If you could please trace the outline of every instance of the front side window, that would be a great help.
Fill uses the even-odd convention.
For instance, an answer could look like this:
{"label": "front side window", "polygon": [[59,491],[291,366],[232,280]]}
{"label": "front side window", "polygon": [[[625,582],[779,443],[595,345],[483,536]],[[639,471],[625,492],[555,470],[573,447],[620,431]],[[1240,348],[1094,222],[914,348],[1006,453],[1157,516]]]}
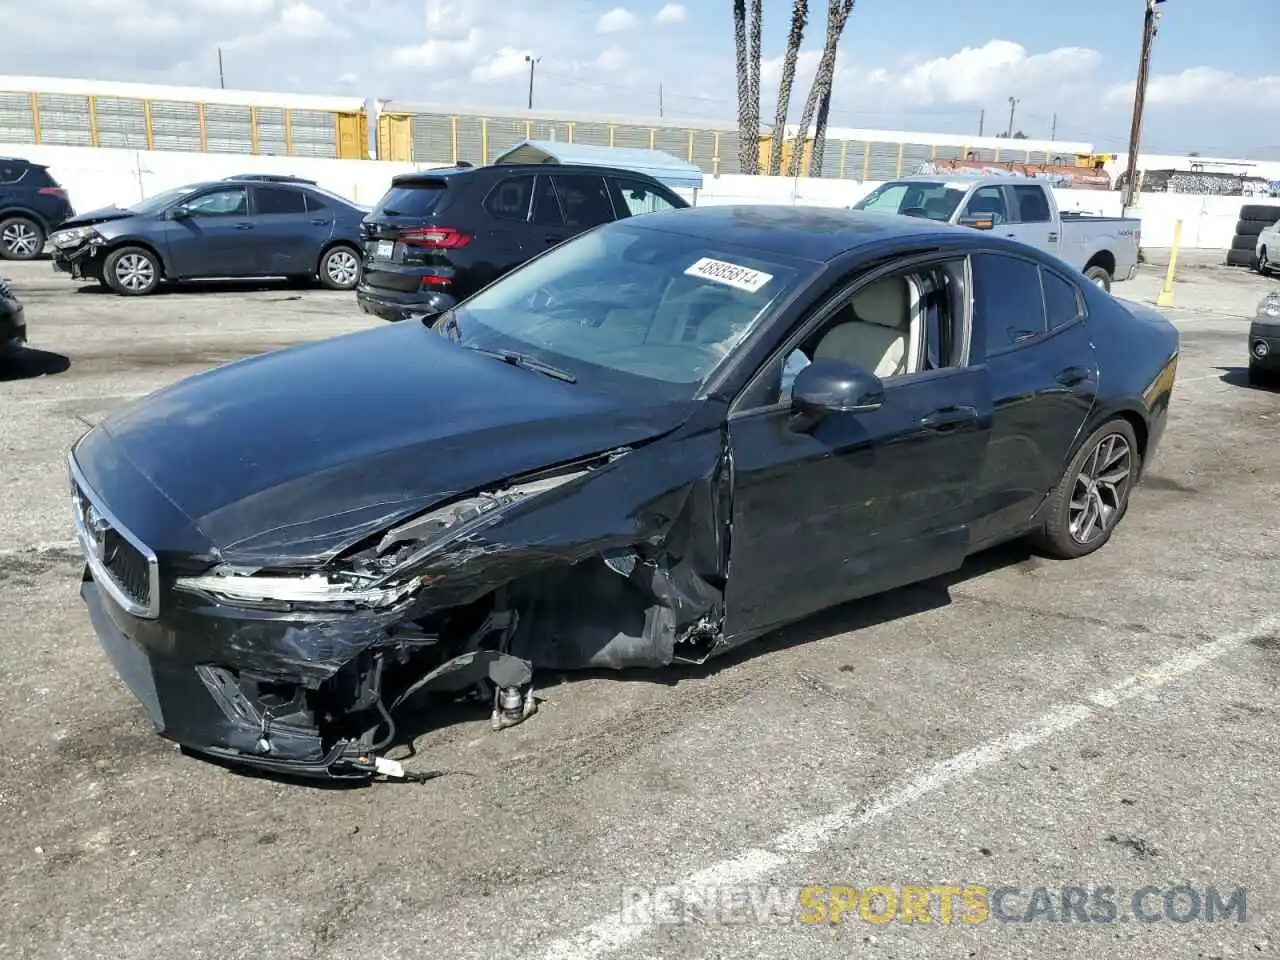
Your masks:
{"label": "front side window", "polygon": [[584,230],[614,220],[614,213],[612,203],[608,195],[603,177],[597,175],[557,174],[553,177],[567,226]]}
{"label": "front side window", "polygon": [[696,238],[634,228],[626,221],[586,233],[527,263],[481,291],[436,323],[439,330],[454,333],[464,346],[519,352],[574,372],[580,379],[688,399],[720,363],[769,313],[773,304],[821,267],[804,261],[791,262]]}
{"label": "front side window", "polygon": [[850,295],[836,294],[841,298],[835,310],[780,356],[772,359],[748,389],[741,408],[750,409],[788,402],[796,376],[817,358],[838,359],[885,379],[961,365],[963,344],[963,259],[917,266],[876,279]]}
{"label": "front side window", "polygon": [[233,188],[203,194],[189,201],[185,205],[192,216],[201,218],[231,216],[244,216],[247,212],[247,192],[245,188]]}
{"label": "front side window", "polygon": [[967,202],[964,212],[964,216],[990,218],[994,225],[1004,224],[1009,220],[1003,187],[997,186],[984,186],[976,190]]}
{"label": "front side window", "polygon": [[135,214],[148,214],[157,213],[168,208],[197,189],[199,185],[190,185],[161,192],[123,209]]}

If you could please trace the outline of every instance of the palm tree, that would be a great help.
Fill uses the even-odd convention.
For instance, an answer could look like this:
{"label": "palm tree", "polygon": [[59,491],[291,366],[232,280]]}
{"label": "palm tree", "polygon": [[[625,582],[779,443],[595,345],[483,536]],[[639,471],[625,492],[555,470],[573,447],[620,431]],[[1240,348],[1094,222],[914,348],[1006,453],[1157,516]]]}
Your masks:
{"label": "palm tree", "polygon": [[761,40],[762,0],[752,0],[749,29],[750,33],[748,56],[748,89],[747,104],[743,119],[746,121],[740,128],[740,137],[750,145],[748,161],[741,171],[747,174],[758,174],[759,139]]}
{"label": "palm tree", "polygon": [[781,172],[783,145],[787,115],[789,111],[790,99],[805,29],[807,22],[808,0],[794,0],[789,34],[783,63],[771,142],[770,157],[766,174],[775,175]]}
{"label": "palm tree", "polygon": [[[834,79],[837,48],[844,28],[855,4],[855,0],[829,0],[826,41],[796,135],[791,161],[788,172],[788,176],[798,176],[803,158],[805,144],[815,111],[823,100],[829,98]],[[820,169],[821,151],[820,142],[815,134],[814,150],[811,156],[810,170],[811,176],[815,171],[814,158],[820,162],[816,169]],[[821,135],[825,136],[825,121]]]}
{"label": "palm tree", "polygon": [[746,0],[733,0],[733,11],[735,35],[737,78],[738,112],[738,125],[740,137],[739,154],[740,169],[745,174],[751,166],[750,159],[758,154],[758,145],[749,141],[745,133],[749,127],[750,87],[750,73],[747,50]]}

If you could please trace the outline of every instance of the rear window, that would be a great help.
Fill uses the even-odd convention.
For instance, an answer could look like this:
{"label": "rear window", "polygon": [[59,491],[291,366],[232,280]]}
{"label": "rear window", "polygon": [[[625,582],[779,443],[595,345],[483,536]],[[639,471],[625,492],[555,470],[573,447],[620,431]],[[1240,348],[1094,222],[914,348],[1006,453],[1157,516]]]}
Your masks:
{"label": "rear window", "polygon": [[375,214],[390,217],[426,217],[433,213],[440,203],[447,189],[447,185],[442,181],[436,180],[397,185],[392,186],[380,200],[375,208]]}

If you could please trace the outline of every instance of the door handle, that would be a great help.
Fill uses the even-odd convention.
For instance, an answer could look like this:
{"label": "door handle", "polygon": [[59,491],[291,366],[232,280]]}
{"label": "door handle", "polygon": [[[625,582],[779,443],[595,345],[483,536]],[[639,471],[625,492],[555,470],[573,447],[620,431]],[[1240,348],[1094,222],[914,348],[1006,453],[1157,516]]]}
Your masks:
{"label": "door handle", "polygon": [[975,422],[978,418],[978,410],[971,406],[954,406],[937,410],[927,415],[921,419],[920,424],[924,429],[936,432],[947,432],[955,429],[965,424]]}
{"label": "door handle", "polygon": [[235,225],[237,230],[249,230],[254,228],[254,224],[250,222],[240,222]]}
{"label": "door handle", "polygon": [[1051,232],[1048,236],[1048,241],[1051,243],[1056,243],[1058,239],[1058,234],[1055,232]]}
{"label": "door handle", "polygon": [[1063,386],[1068,387],[1073,387],[1090,379],[1090,375],[1088,371],[1080,367],[1069,367],[1057,375],[1056,381]]}
{"label": "door handle", "polygon": [[328,225],[330,221],[323,219],[316,218],[310,221],[311,225],[319,226]]}

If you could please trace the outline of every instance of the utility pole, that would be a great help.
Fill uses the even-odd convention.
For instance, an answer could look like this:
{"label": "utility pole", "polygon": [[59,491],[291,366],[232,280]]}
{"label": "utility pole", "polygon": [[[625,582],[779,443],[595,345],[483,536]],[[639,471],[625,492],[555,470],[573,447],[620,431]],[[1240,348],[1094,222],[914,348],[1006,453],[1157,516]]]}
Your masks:
{"label": "utility pole", "polygon": [[1008,100],[1010,105],[1009,126],[1006,136],[1012,138],[1014,130],[1014,120],[1016,108],[1020,100],[1011,96]]}
{"label": "utility pole", "polygon": [[225,81],[224,77],[222,53],[221,48],[218,46],[217,51],[218,65],[220,88],[225,88]]}
{"label": "utility pole", "polygon": [[984,135],[985,116],[985,109],[980,111],[979,126],[978,136],[980,137]]}
{"label": "utility pole", "polygon": [[1165,0],[1145,0],[1145,9],[1140,59],[1136,86],[1127,161],[1126,182],[1122,202],[1122,214],[1132,206],[1138,193],[1137,177],[1142,124],[1152,44],[1157,31],[1158,23],[1162,15],[1156,8]]}
{"label": "utility pole", "polygon": [[658,117],[661,119],[664,115],[663,92],[663,85],[660,81],[658,84]]}
{"label": "utility pole", "polygon": [[534,81],[535,64],[541,61],[541,57],[535,57],[527,53],[524,59],[529,65],[528,107],[529,110],[533,110]]}
{"label": "utility pole", "polygon": [[1058,114],[1054,113],[1052,119],[1050,141],[1056,140],[1057,116]]}

